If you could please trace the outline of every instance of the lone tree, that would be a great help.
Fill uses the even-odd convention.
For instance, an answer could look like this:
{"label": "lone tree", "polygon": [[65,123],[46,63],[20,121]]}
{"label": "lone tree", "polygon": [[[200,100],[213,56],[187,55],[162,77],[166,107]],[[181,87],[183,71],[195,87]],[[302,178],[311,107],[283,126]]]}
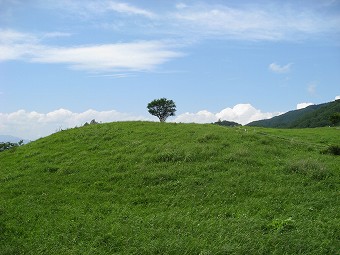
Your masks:
{"label": "lone tree", "polygon": [[175,116],[176,108],[176,106],[174,102],[165,98],[160,98],[162,99],[156,99],[151,102],[147,105],[148,111],[151,114],[159,118],[160,122],[165,122],[168,117],[171,116]]}

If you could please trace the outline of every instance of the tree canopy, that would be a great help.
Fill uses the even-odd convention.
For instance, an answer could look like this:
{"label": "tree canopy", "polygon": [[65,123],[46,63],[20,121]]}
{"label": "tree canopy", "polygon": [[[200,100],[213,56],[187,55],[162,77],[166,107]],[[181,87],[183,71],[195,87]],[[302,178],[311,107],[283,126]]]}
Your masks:
{"label": "tree canopy", "polygon": [[340,112],[337,112],[335,113],[330,116],[330,118],[329,118],[333,125],[336,125],[340,123]]}
{"label": "tree canopy", "polygon": [[168,117],[171,116],[175,116],[176,108],[174,101],[166,99],[167,98],[159,98],[161,99],[156,99],[151,102],[147,105],[148,111],[151,114],[159,118],[160,122],[165,122]]}

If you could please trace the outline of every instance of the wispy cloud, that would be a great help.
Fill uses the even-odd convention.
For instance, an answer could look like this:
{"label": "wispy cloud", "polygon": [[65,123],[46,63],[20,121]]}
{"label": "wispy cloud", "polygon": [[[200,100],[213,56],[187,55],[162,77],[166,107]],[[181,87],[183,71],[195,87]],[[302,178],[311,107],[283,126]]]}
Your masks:
{"label": "wispy cloud", "polygon": [[12,43],[19,44],[33,44],[38,42],[38,40],[36,36],[32,35],[33,34],[19,32],[11,29],[1,29],[0,27],[0,44],[5,45],[14,44]]}
{"label": "wispy cloud", "polygon": [[43,38],[49,38],[64,37],[68,37],[72,35],[71,33],[59,32],[47,32],[49,33],[45,33],[43,36]]}
{"label": "wispy cloud", "polygon": [[[70,1],[62,0],[56,2],[48,0],[46,6],[63,8],[64,13],[84,13],[96,19],[96,25],[110,27],[111,19],[106,19],[109,12],[120,13],[127,16],[122,19],[114,19],[114,26],[120,30],[129,29],[135,29],[142,38],[144,33],[152,33],[157,38],[166,36],[175,40],[190,42],[196,41],[196,39],[215,38],[265,41],[296,40],[302,37],[325,36],[329,33],[335,34],[340,33],[340,16],[323,16],[313,10],[296,10],[276,4],[263,6],[259,5],[236,5],[232,6],[224,5],[178,3],[172,5],[172,9],[168,12],[158,13],[131,4],[123,1]],[[143,41],[137,41],[121,43],[91,44],[84,45],[80,44],[63,47],[56,45],[47,45],[44,39],[72,35],[68,33],[55,31],[37,35],[10,30],[0,30],[0,61],[14,60],[19,59],[31,62],[64,64],[71,68],[92,71],[110,71],[119,72],[147,70],[153,70],[164,63],[183,55],[174,44],[162,39]],[[288,73],[291,69],[292,63],[282,66],[276,63],[271,63],[268,68],[275,73]],[[136,22],[135,16],[143,18],[143,22]],[[149,26],[154,29],[144,29]]]}
{"label": "wispy cloud", "polygon": [[98,17],[98,15],[104,14],[110,12],[115,12],[126,15],[133,16],[138,16],[150,19],[157,17],[155,13],[151,11],[126,2],[105,0],[104,1],[82,0],[74,0],[70,1],[66,0],[61,0],[56,2],[51,2],[48,4],[50,8],[59,8],[64,10],[64,11],[72,13],[83,18],[87,18]]}
{"label": "wispy cloud", "polygon": [[24,33],[9,29],[0,29],[0,61],[6,61],[11,60],[20,59],[36,50],[39,41],[37,37],[27,33]]}
{"label": "wispy cloud", "polygon": [[189,7],[184,3],[178,3],[174,6],[178,9],[183,9]]}
{"label": "wispy cloud", "polygon": [[230,7],[226,5],[196,5],[190,6],[184,9],[180,9],[172,15],[176,21],[181,24],[181,28],[188,29],[193,33],[204,36],[216,36],[225,37],[230,39],[275,41],[282,40],[297,40],[305,37],[314,36],[318,34],[321,35],[326,32],[330,32],[339,31],[340,20],[339,16],[323,16],[312,10],[295,10],[282,5],[269,8],[268,6],[242,5],[235,7]]}
{"label": "wispy cloud", "polygon": [[177,46],[164,41],[143,41],[124,43],[80,46],[76,45],[69,47],[61,47],[46,45],[39,41],[35,36],[10,30],[0,34],[0,61],[5,61],[17,59],[23,59],[32,62],[56,64],[65,64],[74,69],[93,71],[117,71],[121,70],[136,71],[149,71],[154,69],[158,66],[172,59],[182,56],[182,54],[173,48]]}
{"label": "wispy cloud", "polygon": [[291,69],[292,63],[290,63],[286,65],[282,66],[276,63],[271,63],[268,68],[273,72],[278,73],[287,73],[291,71]]}
{"label": "wispy cloud", "polygon": [[135,75],[131,73],[118,73],[114,74],[105,74],[91,75],[87,77],[106,77],[117,78],[121,78],[134,77]]}
{"label": "wispy cloud", "polygon": [[[340,16],[333,14],[326,15],[319,11],[320,6],[315,4],[313,8],[299,5],[299,8],[293,8],[287,3],[280,1],[276,1],[270,4],[263,4],[259,3],[247,4],[242,1],[230,5],[226,0],[224,4],[213,4],[209,1],[190,2],[192,4],[181,2],[172,4],[172,8],[165,11],[157,12],[151,9],[147,9],[122,1],[99,1],[87,0],[81,1],[77,0],[71,1],[61,0],[53,3],[55,7],[62,8],[64,12],[72,13],[80,16],[94,19],[99,23],[102,21],[106,27],[112,27],[117,28],[117,23],[120,23],[119,28],[123,29],[130,28],[132,19],[134,27],[153,27],[152,31],[135,29],[141,33],[145,32],[157,34],[179,36],[187,38],[191,37],[198,38],[216,38],[231,39],[251,41],[294,41],[320,37],[324,38],[328,35],[340,34]],[[105,16],[109,12],[113,12],[128,16],[123,20],[115,20],[111,23],[100,19],[101,15]],[[138,17],[145,18],[142,23],[134,20]]]}
{"label": "wispy cloud", "polygon": [[157,41],[143,41],[139,42],[98,45],[84,46],[76,46],[67,48],[53,47],[44,47],[39,51],[34,53],[31,59],[32,62],[49,63],[60,63],[69,65],[71,68],[92,71],[110,71],[129,70],[134,71],[147,70],[149,71],[170,60],[182,56],[179,52],[169,49],[169,46],[165,43]]}
{"label": "wispy cloud", "polygon": [[335,97],[335,100],[340,100],[340,95],[339,95]]}
{"label": "wispy cloud", "polygon": [[316,94],[317,88],[317,84],[316,82],[312,82],[308,84],[307,90],[310,95],[314,96]]}
{"label": "wispy cloud", "polygon": [[109,11],[110,10],[112,10],[117,12],[126,14],[131,15],[140,15],[149,18],[154,18],[157,16],[153,12],[140,8],[131,5],[127,3],[119,2],[112,2],[112,1],[107,3]]}
{"label": "wispy cloud", "polygon": [[1,45],[0,43],[0,62],[12,60],[17,60],[24,59],[25,57],[30,55],[39,50],[40,48],[39,46],[32,44],[23,44],[5,45]]}

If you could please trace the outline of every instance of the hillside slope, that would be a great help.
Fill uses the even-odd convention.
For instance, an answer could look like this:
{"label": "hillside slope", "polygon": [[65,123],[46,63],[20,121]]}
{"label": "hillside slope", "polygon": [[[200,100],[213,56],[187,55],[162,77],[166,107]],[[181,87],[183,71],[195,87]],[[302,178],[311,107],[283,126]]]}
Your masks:
{"label": "hillside slope", "polygon": [[287,113],[274,117],[270,119],[255,121],[246,125],[248,126],[266,127],[277,128],[307,128],[322,127],[331,126],[332,124],[329,119],[331,115],[337,112],[340,112],[340,99],[332,102],[316,105],[312,105],[302,109],[287,112]]}
{"label": "hillside slope", "polygon": [[333,128],[313,129],[307,133],[281,132],[277,130],[233,128],[209,125],[136,122],[123,122],[93,125],[62,131],[24,146],[0,153],[0,254],[319,254],[335,254],[340,250],[339,239],[339,174],[340,157],[321,153],[329,144],[340,145],[339,130]]}

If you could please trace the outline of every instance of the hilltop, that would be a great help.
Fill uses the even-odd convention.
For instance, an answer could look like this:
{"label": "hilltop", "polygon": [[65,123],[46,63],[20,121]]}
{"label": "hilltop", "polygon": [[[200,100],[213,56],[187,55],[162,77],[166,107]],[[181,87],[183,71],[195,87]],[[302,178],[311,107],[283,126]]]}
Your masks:
{"label": "hilltop", "polygon": [[340,113],[340,100],[336,100],[331,102],[317,105],[311,105],[305,108],[297,110],[290,111],[284,114],[274,117],[270,119],[255,121],[246,125],[249,126],[267,127],[276,128],[307,128],[322,127],[331,126],[330,116],[335,113]]}
{"label": "hilltop", "polygon": [[336,254],[340,249],[339,239],[340,223],[338,192],[340,175],[340,157],[325,153],[330,145],[340,145],[339,130],[331,128],[288,130],[241,127],[233,128],[211,125],[140,122],[121,122],[91,125],[62,131],[19,147],[0,153],[0,254],[256,254]]}

